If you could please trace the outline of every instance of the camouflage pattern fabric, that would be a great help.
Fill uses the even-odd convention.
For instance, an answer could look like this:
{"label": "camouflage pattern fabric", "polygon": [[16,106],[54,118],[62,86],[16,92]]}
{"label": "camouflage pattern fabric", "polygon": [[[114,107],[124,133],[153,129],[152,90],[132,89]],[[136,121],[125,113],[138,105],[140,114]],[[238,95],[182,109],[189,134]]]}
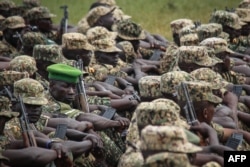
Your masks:
{"label": "camouflage pattern fabric", "polygon": [[128,40],[141,40],[146,38],[146,33],[142,28],[141,26],[135,23],[128,19],[126,20],[121,20],[117,22],[112,26],[112,30],[116,32],[118,32],[118,36],[123,39]]}
{"label": "camouflage pattern fabric", "polygon": [[42,85],[37,81],[33,79],[29,78],[25,78],[15,82],[14,85],[14,95],[16,96],[20,95],[22,98],[23,99],[23,103],[27,104],[38,105],[44,105],[48,103],[48,100],[45,98],[44,93],[44,89]]}
{"label": "camouflage pattern fabric", "polygon": [[77,32],[84,34],[86,34],[88,29],[90,28],[90,27],[85,17],[83,18],[78,22],[77,27]]}
{"label": "camouflage pattern fabric", "polygon": [[47,40],[45,36],[42,33],[38,32],[25,32],[27,33],[23,34],[22,38],[23,40],[23,46],[26,47],[34,47],[36,45],[41,44],[39,45],[43,45],[47,44]]}
{"label": "camouflage pattern fabric", "polygon": [[247,52],[246,51],[250,46],[250,37],[248,36],[241,36],[237,38],[235,38],[234,37],[233,42],[230,43],[228,47],[235,52],[243,53]]}
{"label": "camouflage pattern fabric", "polygon": [[193,144],[188,142],[186,135],[183,128],[172,126],[155,126],[147,125],[141,132],[141,142],[140,147],[143,152],[143,150],[160,151],[165,151],[181,153],[193,153],[198,152],[202,150],[201,148]]}
{"label": "camouflage pattern fabric", "polygon": [[221,73],[221,75],[223,78],[224,79],[228,82],[235,84],[244,84],[246,82],[246,78],[244,74],[240,73],[237,73],[233,71],[231,71],[227,72]]}
{"label": "camouflage pattern fabric", "polygon": [[80,49],[91,50],[89,51],[94,50],[94,47],[88,43],[87,37],[84,35],[80,33],[65,33],[64,35],[63,33],[62,40],[62,47],[66,49]]}
{"label": "camouflage pattern fabric", "polygon": [[198,80],[209,82],[212,86],[213,89],[220,89],[226,87],[229,83],[223,79],[221,75],[208,68],[200,68],[196,70],[195,70],[190,73],[191,76]]}
{"label": "camouflage pattern fabric", "polygon": [[[222,99],[214,95],[212,91],[212,86],[208,82],[202,81],[195,81],[197,82],[191,81],[183,81],[183,82],[186,86],[190,96],[191,100],[195,102],[206,101],[208,101],[217,104],[222,102]],[[185,93],[180,85],[177,89],[178,95],[178,100],[182,101],[186,101]]]}
{"label": "camouflage pattern fabric", "polygon": [[7,18],[3,21],[2,26],[2,30],[4,30],[8,28],[11,29],[23,28],[25,27],[25,23],[24,19],[20,16],[11,16]]}
{"label": "camouflage pattern fabric", "polygon": [[162,94],[160,90],[160,82],[161,76],[145,76],[140,79],[138,85],[139,83],[140,96],[144,98],[157,98],[162,97]]}
{"label": "camouflage pattern fabric", "polygon": [[114,32],[110,31],[104,27],[100,26],[96,26],[91,28],[87,31],[86,35],[89,42],[91,43],[95,41],[100,39],[104,39],[109,38],[115,40],[117,36],[117,32]]}
{"label": "camouflage pattern fabric", "polygon": [[16,6],[14,2],[10,0],[2,0],[0,3],[0,10],[9,10],[11,8]]}
{"label": "camouflage pattern fabric", "polygon": [[116,52],[121,52],[121,50],[120,49],[116,47],[116,41],[113,39],[109,37],[107,38],[96,39],[92,39],[88,38],[88,39],[90,43],[91,44],[95,47],[95,51],[107,52],[107,53],[111,52],[109,53]]}
{"label": "camouflage pattern fabric", "polygon": [[[135,111],[132,116],[129,127],[127,131],[126,141],[136,144],[139,140],[140,142],[139,131],[137,124],[137,120],[136,111]],[[127,148],[129,147],[127,144]]]}
{"label": "camouflage pattern fabric", "polygon": [[11,119],[18,116],[20,114],[17,112],[12,112],[11,108],[9,107],[11,107],[11,103],[9,99],[8,98],[4,96],[0,96],[0,116],[9,118],[10,119]]}
{"label": "camouflage pattern fabric", "polygon": [[105,15],[113,11],[114,11],[115,7],[99,6],[100,7],[96,7],[90,10],[87,15],[86,18],[87,21],[91,28],[93,26],[100,17]]}
{"label": "camouflage pattern fabric", "polygon": [[237,8],[236,7],[235,12],[239,17],[242,22],[250,22],[250,9],[242,8]]}
{"label": "camouflage pattern fabric", "polygon": [[188,73],[184,71],[174,71],[166,73],[161,76],[160,84],[160,88],[161,92],[174,95],[175,93],[176,95],[177,86],[178,86],[180,82],[185,81],[194,81],[195,79],[196,78],[192,76]]}
{"label": "camouflage pattern fabric", "polygon": [[141,152],[139,151],[135,151],[131,149],[132,150],[128,151],[122,155],[119,161],[118,167],[136,167],[143,166],[144,162],[144,160]]}
{"label": "camouflage pattern fabric", "polygon": [[30,76],[34,76],[32,75],[37,71],[36,62],[34,58],[26,55],[21,55],[16,57],[10,61],[10,70],[21,72],[28,72]]}
{"label": "camouflage pattern fabric", "polygon": [[88,96],[87,98],[88,104],[101,105],[110,106],[111,104],[111,99],[108,97],[104,97],[92,96]]}
{"label": "camouflage pattern fabric", "polygon": [[140,49],[138,49],[141,54],[141,55],[143,59],[148,59],[152,56],[153,52],[153,50],[148,48],[140,47],[138,48]]}
{"label": "camouflage pattern fabric", "polygon": [[27,11],[24,17],[29,21],[34,20],[42,19],[51,18],[55,17],[56,15],[50,13],[50,12],[48,8],[43,6],[38,6],[40,7],[35,7]]}
{"label": "camouflage pattern fabric", "polygon": [[117,5],[115,0],[99,0],[95,1],[103,4],[106,4],[110,6],[116,6]]}
{"label": "camouflage pattern fabric", "polygon": [[39,7],[41,5],[40,0],[23,0],[23,6],[27,7],[25,8],[30,8],[30,9],[34,7]]}
{"label": "camouflage pattern fabric", "polygon": [[193,25],[188,25],[180,29],[179,34],[180,39],[181,37],[189,34],[197,34],[197,26]]}
{"label": "camouflage pattern fabric", "polygon": [[197,46],[199,43],[199,38],[197,34],[195,33],[191,34],[187,34],[180,37],[180,45],[183,46]]}
{"label": "camouflage pattern fabric", "polygon": [[4,39],[1,41],[0,42],[0,55],[3,56],[8,57],[12,57],[9,55],[13,54],[17,54],[18,53],[17,49],[10,44]]}
{"label": "camouflage pattern fabric", "polygon": [[240,8],[250,8],[250,2],[247,0],[242,0],[238,6]]}
{"label": "camouflage pattern fabric", "polygon": [[208,162],[201,167],[221,167],[221,165],[214,161],[210,161],[212,162]]}
{"label": "camouflage pattern fabric", "polygon": [[167,49],[160,61],[160,70],[161,74],[163,74],[167,72],[174,71],[175,71],[179,70],[178,63],[179,58],[177,52],[176,52],[178,47],[175,45],[171,44]]}
{"label": "camouflage pattern fabric", "polygon": [[9,85],[13,85],[14,82],[24,78],[28,78],[29,76],[28,72],[24,72],[10,71],[2,71],[4,72],[0,72],[0,85],[3,86]]}
{"label": "camouflage pattern fabric", "polygon": [[159,153],[151,155],[145,159],[144,167],[157,167],[168,166],[189,167],[193,166],[190,163],[188,158],[186,154],[178,153],[162,152],[164,153]]}
{"label": "camouflage pattern fabric", "polygon": [[222,60],[216,59],[218,58],[213,58],[210,56],[209,55],[207,50],[206,47],[202,46],[182,46],[178,48],[177,53],[179,57],[179,63],[181,62],[188,63],[194,63],[201,66],[206,66],[208,67],[213,66],[218,63],[222,63]]}
{"label": "camouflage pattern fabric", "polygon": [[124,12],[119,8],[115,8],[114,13],[113,11],[113,16],[115,20],[119,21],[120,20],[124,20],[131,19],[131,16],[124,14]]}
{"label": "camouflage pattern fabric", "polygon": [[208,22],[214,23],[218,23],[224,25],[226,25],[234,29],[241,29],[242,26],[246,24],[247,23],[242,22],[237,14],[233,13],[234,12],[229,12],[222,10],[218,10],[214,12],[211,15],[210,21]]}
{"label": "camouflage pattern fabric", "polygon": [[126,63],[131,63],[133,62],[136,57],[137,59],[137,54],[135,52],[132,44],[128,41],[123,41],[116,44],[120,46],[121,46],[126,58]]}
{"label": "camouflage pattern fabric", "polygon": [[178,20],[173,20],[170,24],[171,29],[173,34],[176,33],[174,34],[179,34],[180,30],[184,27],[190,25],[194,25],[194,22],[192,20],[188,19],[176,19]]}

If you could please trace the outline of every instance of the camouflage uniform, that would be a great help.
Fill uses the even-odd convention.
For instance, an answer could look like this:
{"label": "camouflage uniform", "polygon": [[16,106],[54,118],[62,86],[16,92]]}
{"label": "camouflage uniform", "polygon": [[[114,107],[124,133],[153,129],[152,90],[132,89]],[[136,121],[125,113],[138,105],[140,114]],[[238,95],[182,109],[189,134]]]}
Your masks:
{"label": "camouflage uniform", "polygon": [[10,9],[16,7],[16,5],[13,1],[9,0],[2,0],[0,3],[0,10],[4,12],[3,13],[4,17],[8,17],[12,14],[10,14]]}
{"label": "camouflage uniform", "polygon": [[[24,28],[25,26],[25,22],[23,18],[19,16],[13,16],[6,18],[2,23],[2,29],[0,30],[4,30],[3,31],[8,28],[9,29]],[[2,40],[4,41],[0,41],[0,55],[8,57],[11,55],[9,54],[17,54],[18,52],[16,48],[10,44],[4,39]]]}

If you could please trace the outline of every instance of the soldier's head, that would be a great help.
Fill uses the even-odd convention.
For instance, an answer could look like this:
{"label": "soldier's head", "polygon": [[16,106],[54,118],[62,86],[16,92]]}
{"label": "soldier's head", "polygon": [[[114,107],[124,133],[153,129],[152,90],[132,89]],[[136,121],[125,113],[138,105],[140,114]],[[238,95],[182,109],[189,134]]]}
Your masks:
{"label": "soldier's head", "polygon": [[2,0],[0,3],[0,15],[3,15],[5,17],[9,17],[11,13],[10,14],[10,9],[14,7],[16,7],[16,5],[13,1],[9,0]]}
{"label": "soldier's head", "polygon": [[[25,78],[15,82],[14,85],[14,94],[16,97],[20,96],[25,106],[28,118],[30,123],[36,123],[39,119],[42,112],[42,106],[46,104],[47,104],[48,100],[45,98],[44,93],[44,88],[41,84],[41,83],[33,79],[29,78]],[[21,108],[20,103],[18,103],[15,109],[21,113]]]}
{"label": "soldier's head", "polygon": [[84,66],[88,66],[89,63],[91,59],[92,54],[93,54],[94,47],[89,43],[87,37],[84,35],[80,33],[67,33],[62,35],[62,52],[64,56],[68,59],[72,60],[76,60],[82,59],[83,63]]}
{"label": "soldier's head", "polygon": [[79,77],[82,73],[79,69],[63,64],[54,64],[47,67],[47,71],[49,72],[48,78],[49,78],[50,85],[49,87],[51,95],[58,101],[60,101],[69,104],[75,100],[76,90],[76,83],[79,82]]}
{"label": "soldier's head", "polygon": [[22,31],[25,27],[26,26],[25,23],[24,19],[20,16],[10,16],[5,19],[2,24],[3,35],[5,40],[15,47],[19,46],[18,45],[18,41],[20,43],[19,35],[20,35]]}
{"label": "soldier's head", "polygon": [[35,7],[27,11],[24,17],[27,23],[31,25],[32,26],[37,26],[40,31],[44,32],[51,31],[52,29],[52,18],[56,16],[55,15],[50,13],[49,9],[47,7],[41,6],[39,7]]}
{"label": "soldier's head", "polygon": [[186,85],[186,89],[183,89],[183,88],[182,84],[179,85],[177,89],[178,95],[178,102],[182,110],[182,114],[185,118],[185,110],[184,108],[187,103],[187,100],[186,93],[189,93],[190,97],[191,102],[192,101],[197,118],[200,122],[205,122],[209,124],[210,124],[211,121],[215,110],[214,109],[216,105],[222,102],[222,99],[217,96],[214,95],[212,90],[212,86],[210,83],[203,81],[184,81],[183,84]]}

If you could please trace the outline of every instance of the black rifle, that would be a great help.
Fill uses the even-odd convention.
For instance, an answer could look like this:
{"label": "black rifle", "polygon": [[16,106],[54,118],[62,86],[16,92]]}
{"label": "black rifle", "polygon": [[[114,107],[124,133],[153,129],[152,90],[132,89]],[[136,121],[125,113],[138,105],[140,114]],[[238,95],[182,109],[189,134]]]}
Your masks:
{"label": "black rifle", "polygon": [[18,47],[20,51],[21,50],[23,49],[23,41],[20,33],[16,31],[14,35],[13,36],[14,38],[18,38],[19,40],[18,46],[19,45]]}
{"label": "black rifle", "polygon": [[[83,77],[81,74],[79,77],[79,80],[77,84],[77,108],[83,111],[85,111],[89,113],[90,111],[89,112],[89,107],[86,94],[83,78]],[[83,64],[82,59],[80,59],[75,63],[75,67],[82,71],[83,67]]]}
{"label": "black rifle", "polygon": [[62,9],[64,14],[62,20],[61,18],[60,27],[60,32],[61,30],[62,34],[67,33],[68,23],[68,6],[66,5],[62,5],[64,6],[60,6],[60,9]]}

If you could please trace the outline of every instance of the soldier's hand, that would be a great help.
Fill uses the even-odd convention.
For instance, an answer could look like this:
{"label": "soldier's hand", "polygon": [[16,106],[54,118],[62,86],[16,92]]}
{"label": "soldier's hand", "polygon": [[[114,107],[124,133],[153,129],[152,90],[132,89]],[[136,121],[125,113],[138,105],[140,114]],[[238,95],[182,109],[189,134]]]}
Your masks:
{"label": "soldier's hand", "polygon": [[92,143],[92,148],[97,148],[95,147],[102,148],[103,148],[103,143],[100,136],[92,134],[88,134],[87,136],[82,139],[85,140],[90,140]]}
{"label": "soldier's hand", "polygon": [[114,120],[119,122],[120,123],[122,127],[128,127],[130,123],[129,119],[128,119],[124,117],[119,116],[115,116]]}
{"label": "soldier's hand", "polygon": [[55,150],[57,153],[57,157],[60,158],[63,156],[65,156],[68,151],[68,149],[60,142],[52,142],[51,145],[51,149]]}
{"label": "soldier's hand", "polygon": [[77,130],[84,132],[90,130],[88,129],[93,129],[93,124],[91,122],[85,121],[81,121],[77,127]]}

